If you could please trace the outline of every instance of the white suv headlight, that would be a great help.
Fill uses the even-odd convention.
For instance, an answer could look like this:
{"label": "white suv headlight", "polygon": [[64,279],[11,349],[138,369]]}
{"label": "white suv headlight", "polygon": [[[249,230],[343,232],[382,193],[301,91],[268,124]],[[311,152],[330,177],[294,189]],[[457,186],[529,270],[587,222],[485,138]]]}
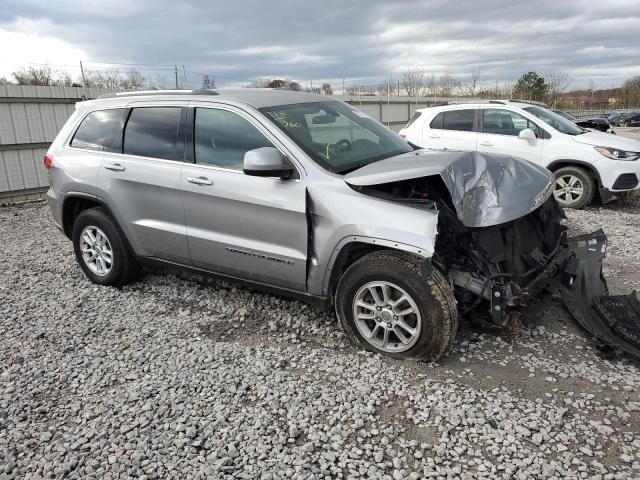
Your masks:
{"label": "white suv headlight", "polygon": [[597,151],[602,155],[610,159],[617,160],[621,160],[630,161],[637,160],[640,156],[640,152],[623,151],[623,150],[607,147],[596,146],[595,149]]}

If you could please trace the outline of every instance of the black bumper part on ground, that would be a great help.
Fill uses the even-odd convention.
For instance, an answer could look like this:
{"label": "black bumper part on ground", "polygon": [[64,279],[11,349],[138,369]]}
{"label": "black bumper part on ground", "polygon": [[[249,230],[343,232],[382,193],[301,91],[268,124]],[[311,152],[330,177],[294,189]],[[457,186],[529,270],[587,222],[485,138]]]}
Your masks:
{"label": "black bumper part on ground", "polygon": [[553,285],[558,290],[570,312],[580,325],[591,334],[603,342],[640,358],[640,303],[635,292],[627,296],[609,296],[607,285],[602,273],[602,260],[606,254],[607,239],[603,231],[598,229],[595,233],[568,238],[568,246],[573,254],[566,263],[562,272],[556,278]]}

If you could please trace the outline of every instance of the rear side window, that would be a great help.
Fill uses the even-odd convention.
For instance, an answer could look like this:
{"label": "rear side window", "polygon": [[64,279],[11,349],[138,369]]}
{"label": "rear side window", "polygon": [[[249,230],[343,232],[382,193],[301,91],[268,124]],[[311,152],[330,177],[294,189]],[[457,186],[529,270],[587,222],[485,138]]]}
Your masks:
{"label": "rear side window", "polygon": [[111,109],[92,112],[86,116],[78,128],[70,144],[73,147],[101,151],[112,152],[116,151],[113,147],[115,136],[119,135],[121,121],[124,113],[124,109]]}
{"label": "rear side window", "polygon": [[407,128],[412,124],[421,116],[421,112],[415,111],[411,119],[409,121],[405,126],[404,128]]}
{"label": "rear side window", "polygon": [[196,164],[208,165],[241,171],[243,167],[244,155],[247,151],[263,147],[273,147],[272,143],[255,127],[244,118],[232,112],[226,110],[206,108],[196,108],[194,139],[195,147],[195,160]]}
{"label": "rear side window", "polygon": [[125,128],[123,153],[133,155],[171,160],[178,160],[178,140],[181,112],[181,107],[142,107],[133,109]]}
{"label": "rear side window", "polygon": [[473,132],[475,110],[471,109],[466,109],[462,110],[455,110],[443,112],[442,125],[440,128],[447,130],[466,131]]}

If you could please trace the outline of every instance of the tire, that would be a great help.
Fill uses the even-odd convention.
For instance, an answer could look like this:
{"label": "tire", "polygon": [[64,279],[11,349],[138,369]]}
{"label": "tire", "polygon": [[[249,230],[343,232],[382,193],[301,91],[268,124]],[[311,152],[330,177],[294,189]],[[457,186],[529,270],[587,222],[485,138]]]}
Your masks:
{"label": "tire", "polygon": [[[138,275],[140,268],[129,248],[124,236],[111,215],[102,208],[98,207],[82,211],[75,220],[73,227],[72,238],[76,260],[87,277],[91,282],[101,285],[120,287],[134,280]],[[96,241],[92,244],[91,234]]]}
{"label": "tire", "polygon": [[556,182],[554,186],[554,196],[560,206],[565,208],[581,209],[590,204],[595,195],[596,189],[596,183],[593,177],[589,172],[582,168],[573,166],[567,166],[559,169],[554,172]]}
{"label": "tire", "polygon": [[[342,328],[353,343],[362,346],[367,350],[397,358],[436,361],[446,353],[454,341],[458,326],[458,314],[452,289],[441,274],[422,260],[400,252],[383,251],[367,255],[354,262],[343,274],[337,286],[336,297],[336,313]],[[374,299],[371,288],[377,291],[379,300],[383,300],[382,285],[388,285],[389,299],[395,302],[405,293],[411,299],[400,302],[390,310],[381,305],[381,309],[374,310]],[[360,318],[356,319],[356,314],[364,316],[370,313],[374,316],[380,315],[379,321],[374,318],[364,320]],[[399,319],[416,331],[413,335],[403,328]],[[394,315],[413,309],[420,314]],[[368,308],[356,307],[355,303],[359,298]],[[411,337],[410,342],[404,342],[396,331],[406,338]],[[388,331],[388,344],[384,347],[385,331]]]}

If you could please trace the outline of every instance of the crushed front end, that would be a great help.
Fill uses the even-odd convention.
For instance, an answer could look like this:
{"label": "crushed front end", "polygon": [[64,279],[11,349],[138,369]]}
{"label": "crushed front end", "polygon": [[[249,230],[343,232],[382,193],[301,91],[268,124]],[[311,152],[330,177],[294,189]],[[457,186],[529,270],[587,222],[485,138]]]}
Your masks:
{"label": "crushed front end", "polygon": [[555,180],[552,173],[540,166],[512,157],[471,152],[454,152],[418,151],[413,154],[372,164],[347,176],[348,183],[362,193],[438,212],[438,228],[432,262],[450,281],[461,313],[501,326],[520,316],[519,309],[546,290],[557,290],[579,324],[598,339],[640,357],[640,302],[636,293],[626,296],[609,296],[606,282],[602,273],[602,260],[606,252],[607,240],[602,231],[569,238],[562,222],[564,214],[551,194]]}
{"label": "crushed front end", "polygon": [[447,274],[454,288],[461,312],[479,315],[497,325],[504,327],[518,307],[526,305],[531,298],[537,296],[551,285],[572,258],[572,252],[568,246],[565,229],[561,222],[564,215],[553,198],[549,198],[537,209],[521,218],[501,224],[485,227],[467,227],[463,225],[449,206],[441,203],[439,213],[440,217],[439,230],[433,262],[440,269]]}

